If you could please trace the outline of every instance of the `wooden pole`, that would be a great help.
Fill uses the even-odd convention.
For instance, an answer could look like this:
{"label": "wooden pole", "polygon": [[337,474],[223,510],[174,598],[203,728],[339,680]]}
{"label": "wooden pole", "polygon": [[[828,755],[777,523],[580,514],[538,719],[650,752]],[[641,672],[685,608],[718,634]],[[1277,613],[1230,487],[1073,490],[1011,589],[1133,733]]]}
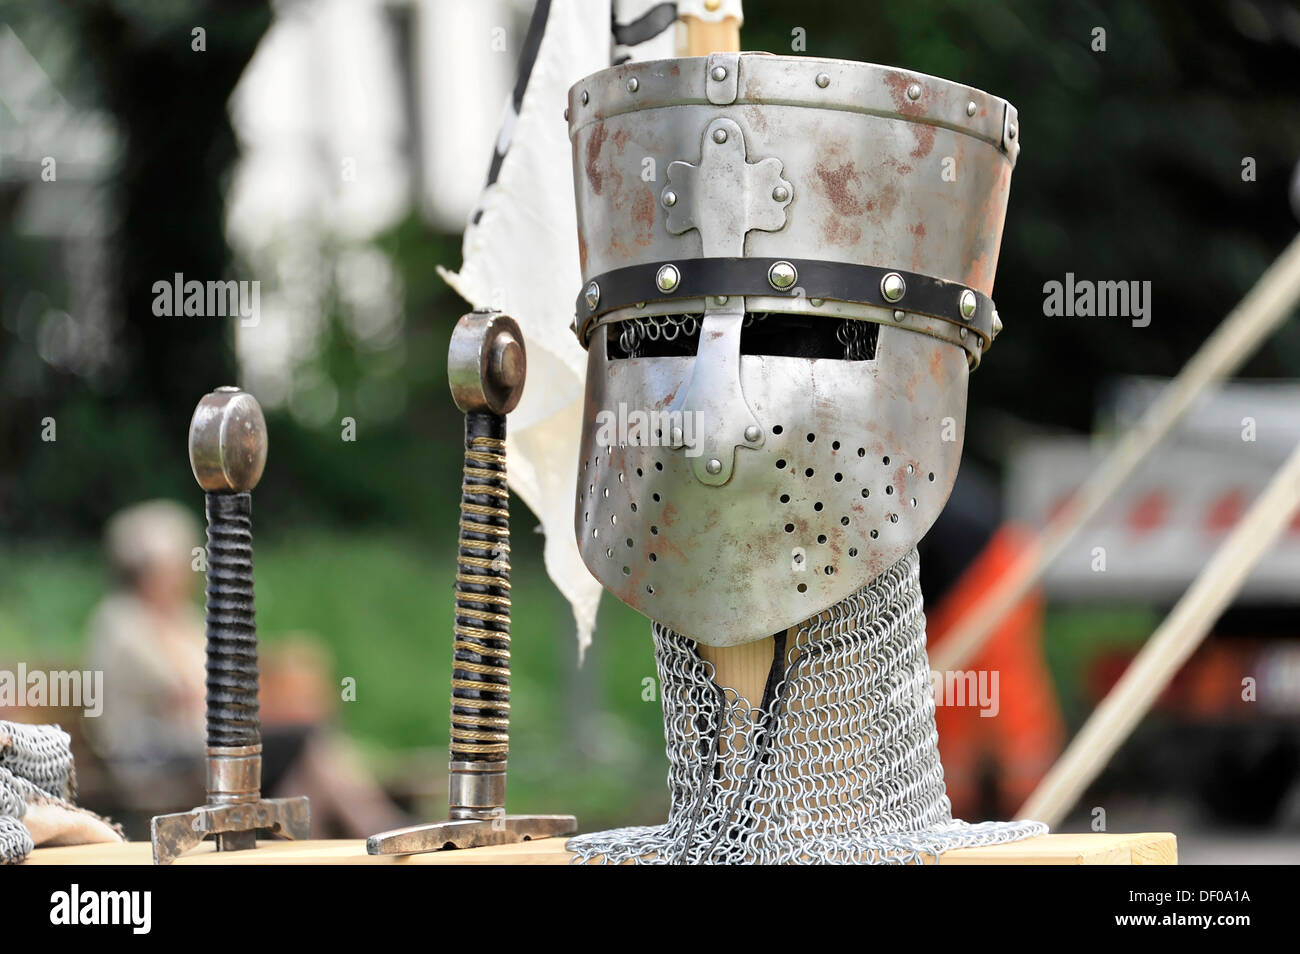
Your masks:
{"label": "wooden pole", "polygon": [[1182,420],[1208,386],[1231,375],[1289,315],[1300,296],[1300,235],[1296,237],[1233,310],[1141,418],[1119,441],[1109,456],[1074,495],[992,589],[962,617],[952,632],[933,650],[934,670],[945,672],[963,669],[970,663],[1008,613],[1021,602],[1083,526],[1096,515],[1152,449]]}
{"label": "wooden pole", "polygon": [[[702,657],[715,667],[715,680],[719,685],[734,689],[753,706],[760,705],[773,659],[774,643],[772,636],[734,647],[711,647],[700,644],[698,648]],[[706,22],[690,15],[682,17],[680,22],[684,25],[685,41],[681,54],[687,56],[704,56],[716,52],[740,52],[740,21],[735,18],[726,18],[717,22]]]}
{"label": "wooden pole", "polygon": [[1058,824],[1136,726],[1238,592],[1252,570],[1283,530],[1300,504],[1300,447],[1299,445],[1141,651],[1016,816],[1044,821],[1050,826]]}

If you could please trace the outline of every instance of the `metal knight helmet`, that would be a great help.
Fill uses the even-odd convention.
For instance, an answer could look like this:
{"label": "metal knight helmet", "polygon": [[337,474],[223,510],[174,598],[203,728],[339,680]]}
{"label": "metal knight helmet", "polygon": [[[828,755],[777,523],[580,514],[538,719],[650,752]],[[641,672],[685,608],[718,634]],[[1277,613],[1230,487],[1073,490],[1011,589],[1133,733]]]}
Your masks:
{"label": "metal knight helmet", "polygon": [[629,63],[591,75],[571,88],[567,113],[572,145],[582,277],[575,330],[589,353],[574,529],[585,564],[611,593],[659,623],[708,646],[731,646],[770,636],[848,597],[906,556],[935,521],[951,490],[962,453],[968,377],[1001,330],[992,290],[1012,170],[1019,150],[1016,109],[997,96],[931,76],[867,63],[752,53]]}

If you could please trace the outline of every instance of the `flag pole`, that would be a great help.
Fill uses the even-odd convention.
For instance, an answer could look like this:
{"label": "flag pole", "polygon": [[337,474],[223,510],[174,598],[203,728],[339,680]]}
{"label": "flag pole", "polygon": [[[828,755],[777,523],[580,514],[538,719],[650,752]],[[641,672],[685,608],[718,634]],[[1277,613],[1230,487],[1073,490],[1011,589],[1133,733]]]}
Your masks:
{"label": "flag pole", "polygon": [[990,639],[998,624],[1023,600],[1084,525],[1093,518],[1158,443],[1183,419],[1209,385],[1232,375],[1259,346],[1288,317],[1300,296],[1300,236],[1298,234],[1174,379],[1170,381],[1141,419],[1122,436],[1108,457],[1054,517],[993,588],[965,614],[932,653],[935,671],[955,671],[966,667]]}
{"label": "flag pole", "polygon": [[1300,445],[1292,454],[1140,652],[1016,815],[1042,821],[1053,827],[1059,824],[1198,646],[1300,506]]}

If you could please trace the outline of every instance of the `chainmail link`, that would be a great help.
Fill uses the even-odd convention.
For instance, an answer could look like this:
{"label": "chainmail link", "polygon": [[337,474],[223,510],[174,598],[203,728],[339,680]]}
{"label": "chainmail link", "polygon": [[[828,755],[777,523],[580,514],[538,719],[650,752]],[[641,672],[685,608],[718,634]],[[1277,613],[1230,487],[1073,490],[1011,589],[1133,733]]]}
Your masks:
{"label": "chainmail link", "polygon": [[713,681],[713,666],[700,658],[693,641],[657,624],[653,626],[669,763],[670,812],[667,824],[626,828],[577,836],[566,844],[578,863],[926,863],[949,849],[1009,842],[1047,832],[1047,826],[1033,821],[968,823],[952,819],[938,751],[916,550],[859,591],[789,631],[784,675],[764,707],[752,708],[732,690]]}
{"label": "chainmail link", "polygon": [[18,863],[34,848],[29,830],[18,820],[25,814],[29,803],[53,798],[72,798],[75,794],[75,777],[69,736],[56,725],[28,725],[0,720],[0,864]]}

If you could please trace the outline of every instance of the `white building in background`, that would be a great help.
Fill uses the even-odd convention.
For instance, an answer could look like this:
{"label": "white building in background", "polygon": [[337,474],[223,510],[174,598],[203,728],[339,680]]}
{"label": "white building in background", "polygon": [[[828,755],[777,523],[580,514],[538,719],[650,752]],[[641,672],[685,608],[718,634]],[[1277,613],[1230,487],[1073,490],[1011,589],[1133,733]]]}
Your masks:
{"label": "white building in background", "polygon": [[[248,278],[261,281],[261,319],[255,326],[237,328],[236,349],[244,384],[271,408],[284,404],[305,423],[323,426],[345,413],[383,418],[402,410],[402,288],[390,260],[372,241],[418,207],[432,228],[458,233],[482,190],[532,4],[526,0],[310,0],[276,3],[275,18],[231,98],[230,110],[241,153],[227,196],[227,234]],[[334,295],[367,372],[353,406],[342,410],[332,382],[317,368],[322,326],[331,304]]]}

